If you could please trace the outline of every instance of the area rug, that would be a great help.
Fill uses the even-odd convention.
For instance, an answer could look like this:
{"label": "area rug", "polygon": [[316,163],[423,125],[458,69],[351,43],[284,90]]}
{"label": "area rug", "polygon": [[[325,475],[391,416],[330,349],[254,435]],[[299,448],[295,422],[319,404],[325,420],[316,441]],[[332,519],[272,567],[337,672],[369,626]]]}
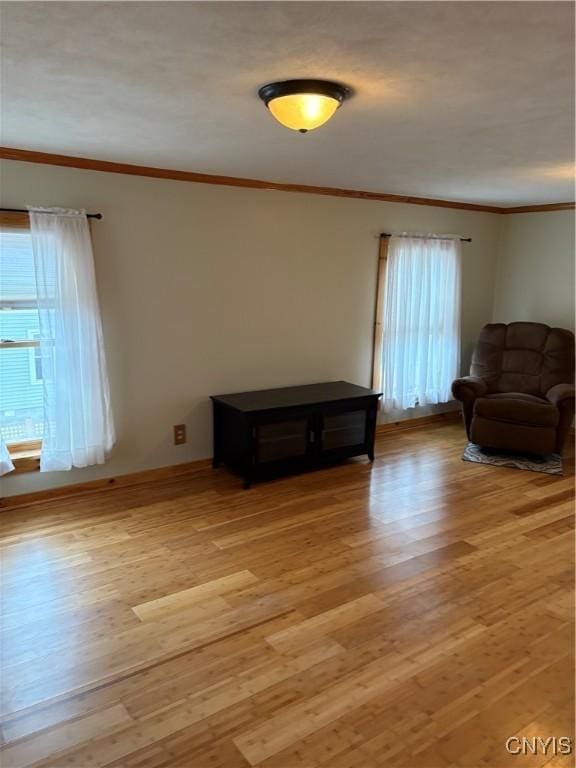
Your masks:
{"label": "area rug", "polygon": [[469,442],[462,457],[464,461],[491,465],[556,475],[563,475],[562,457],[557,454],[549,454],[545,456],[539,456],[502,451],[498,451],[487,448],[483,448],[473,443]]}

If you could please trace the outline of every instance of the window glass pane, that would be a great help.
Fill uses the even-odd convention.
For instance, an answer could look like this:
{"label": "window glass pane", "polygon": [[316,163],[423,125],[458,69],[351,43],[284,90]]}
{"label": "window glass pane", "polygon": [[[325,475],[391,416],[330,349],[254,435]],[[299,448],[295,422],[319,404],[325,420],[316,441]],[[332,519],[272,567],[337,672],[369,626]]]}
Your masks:
{"label": "window glass pane", "polygon": [[36,291],[33,258],[30,233],[28,231],[20,232],[0,232],[0,300],[4,301],[17,300],[36,300]]}
{"label": "window glass pane", "polygon": [[37,309],[2,309],[0,312],[0,338],[5,341],[13,341],[30,340],[39,338],[39,317]]}
{"label": "window glass pane", "polygon": [[0,426],[3,438],[7,443],[41,438],[43,429],[43,391],[42,380],[35,377],[35,356],[38,348],[22,348],[10,349],[2,348],[0,352]]}
{"label": "window glass pane", "polygon": [[[24,348],[0,348],[0,430],[5,441],[9,443],[41,438],[43,427],[43,387],[39,347]],[[35,306],[36,296],[33,259],[29,232],[0,232],[0,339],[9,341],[36,340],[39,336],[39,315]]]}

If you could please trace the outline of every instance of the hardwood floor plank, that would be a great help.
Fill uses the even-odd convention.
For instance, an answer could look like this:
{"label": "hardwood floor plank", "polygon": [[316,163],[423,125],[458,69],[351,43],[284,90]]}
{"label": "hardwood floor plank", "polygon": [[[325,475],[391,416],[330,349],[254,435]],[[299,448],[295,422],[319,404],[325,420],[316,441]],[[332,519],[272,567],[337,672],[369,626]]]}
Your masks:
{"label": "hardwood floor plank", "polygon": [[351,580],[345,587],[329,590],[299,605],[299,610],[309,615],[314,615],[319,612],[323,612],[344,602],[365,595],[370,592],[381,590],[414,576],[419,575],[432,568],[439,563],[466,556],[476,551],[474,545],[461,541],[435,550],[429,553],[412,557],[402,562],[361,577]]}
{"label": "hardwood floor plank", "polygon": [[383,605],[374,594],[369,594],[362,597],[320,614],[267,637],[266,641],[279,651],[293,651],[305,646],[317,638],[328,635],[341,627],[355,622],[383,609]]}
{"label": "hardwood floor plank", "polygon": [[97,735],[104,733],[111,734],[129,725],[133,722],[123,705],[119,704],[106,710],[94,713],[74,721],[65,723],[42,733],[9,746],[3,751],[2,764],[5,768],[24,768],[52,755],[68,750],[75,745],[83,743]]}
{"label": "hardwood floor plank", "polygon": [[245,570],[195,586],[133,607],[135,614],[143,621],[151,621],[180,610],[185,610],[194,605],[226,594],[241,589],[258,581],[257,577],[248,570]]}
{"label": "hardwood floor plank", "polygon": [[302,703],[285,709],[250,731],[235,738],[234,742],[251,765],[256,765],[289,745],[318,730],[323,726],[336,720],[350,710],[355,709],[384,692],[390,693],[399,686],[399,680],[404,676],[408,677],[415,667],[396,653],[392,653],[377,660],[349,678],[330,686],[317,695],[307,699]]}

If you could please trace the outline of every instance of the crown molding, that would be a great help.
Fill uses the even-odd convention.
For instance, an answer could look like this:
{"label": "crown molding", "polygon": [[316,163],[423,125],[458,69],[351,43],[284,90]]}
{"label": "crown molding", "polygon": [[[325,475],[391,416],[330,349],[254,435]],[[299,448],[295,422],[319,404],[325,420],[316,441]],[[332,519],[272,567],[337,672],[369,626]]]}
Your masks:
{"label": "crown molding", "polygon": [[567,202],[563,203],[538,204],[514,207],[507,208],[503,208],[499,211],[504,214],[530,213],[533,212],[544,212],[566,210],[574,210],[576,207],[576,202]]}
{"label": "crown molding", "polygon": [[51,165],[97,171],[206,184],[310,194],[447,208],[492,213],[513,213],[575,209],[576,203],[560,203],[509,208],[432,198],[380,193],[357,190],[276,182],[238,177],[208,174],[136,165],[6,147],[0,147],[0,159]]}

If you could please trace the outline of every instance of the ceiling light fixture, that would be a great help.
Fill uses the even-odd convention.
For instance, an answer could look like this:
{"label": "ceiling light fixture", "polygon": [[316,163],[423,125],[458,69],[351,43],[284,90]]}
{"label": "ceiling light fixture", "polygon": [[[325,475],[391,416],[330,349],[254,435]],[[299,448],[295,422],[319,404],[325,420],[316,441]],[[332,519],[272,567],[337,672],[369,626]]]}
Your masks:
{"label": "ceiling light fixture", "polygon": [[307,79],[300,79],[269,83],[260,88],[258,94],[277,121],[286,127],[299,132],[305,133],[322,125],[330,119],[339,107],[351,94],[350,89],[340,84],[330,81]]}

